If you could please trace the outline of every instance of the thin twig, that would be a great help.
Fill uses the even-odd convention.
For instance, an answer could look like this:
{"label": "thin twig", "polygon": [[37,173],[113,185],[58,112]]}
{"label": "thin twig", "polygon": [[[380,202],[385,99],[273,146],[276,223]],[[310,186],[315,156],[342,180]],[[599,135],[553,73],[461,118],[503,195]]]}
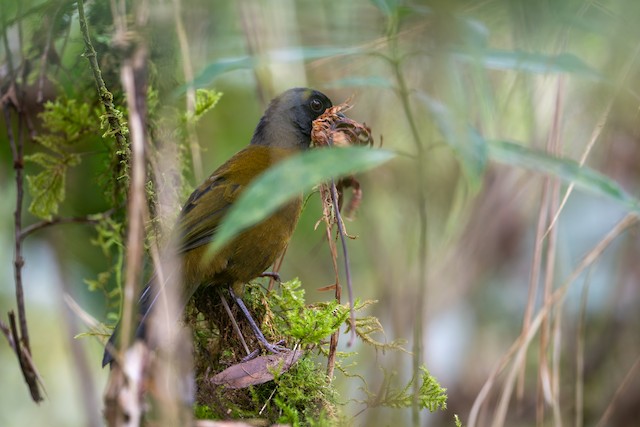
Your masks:
{"label": "thin twig", "polygon": [[[549,346],[551,320],[547,317],[543,321],[541,327],[539,353],[538,392],[536,405],[537,425],[542,426],[544,418],[545,401],[552,404],[554,398],[552,390],[551,372],[549,368],[547,351]],[[555,100],[555,106],[552,126],[550,130],[546,148],[548,153],[555,156],[559,155],[560,134],[561,132],[564,79],[561,75],[558,79]],[[555,274],[555,266],[557,243],[557,228],[554,227],[548,235],[546,249],[544,282],[543,291],[543,301],[547,302],[552,293]],[[559,179],[555,177],[548,177],[550,187],[548,211],[543,213],[545,221],[558,209],[560,186]],[[543,241],[544,236],[540,236]]]}
{"label": "thin twig", "polygon": [[82,404],[80,405],[85,412],[86,416],[86,425],[90,427],[98,427],[102,425],[99,407],[100,398],[98,396],[95,385],[95,370],[89,362],[86,347],[82,342],[74,338],[80,331],[78,324],[78,319],[67,303],[71,298],[69,294],[70,289],[69,280],[62,280],[60,286],[57,299],[58,306],[63,314],[66,327],[65,335],[72,359],[73,367],[72,371],[77,379],[76,383],[79,387],[81,391],[79,399]]}
{"label": "thin twig", "polygon": [[[24,293],[22,279],[22,268],[24,264],[21,242],[19,238],[22,227],[22,209],[24,193],[24,168],[23,148],[25,123],[22,108],[24,94],[17,86],[17,71],[14,67],[6,30],[7,26],[3,24],[2,29],[3,42],[5,47],[10,83],[6,93],[0,99],[7,97],[2,104],[7,132],[7,137],[11,149],[16,186],[16,205],[14,213],[14,274],[16,301],[20,326],[20,335],[15,324],[15,316],[13,312],[9,313],[10,326],[2,329],[13,348],[18,359],[24,379],[28,386],[32,398],[36,403],[42,400],[38,379],[37,371],[30,357],[30,344],[24,300]],[[17,139],[14,134],[11,119],[10,105],[18,114],[18,132]],[[22,53],[22,20],[17,21],[19,45],[19,52]],[[18,16],[22,11],[22,3],[18,4]],[[5,14],[2,14],[4,24],[6,24]],[[7,333],[7,330],[11,335],[11,339]],[[18,94],[22,94],[21,98]]]}
{"label": "thin twig", "polygon": [[575,403],[575,427],[583,427],[584,405],[584,373],[585,359],[584,355],[585,347],[586,313],[590,280],[592,268],[587,273],[581,297],[577,332],[576,337],[576,370]]}
{"label": "thin twig", "polygon": [[[332,226],[329,220],[324,223],[326,224],[326,235],[329,246],[335,276],[334,291],[334,297],[337,303],[341,305],[341,289],[340,278],[337,261],[337,249],[332,234]],[[332,381],[335,369],[335,362],[337,354],[337,349],[339,340],[340,330],[338,329],[331,335],[327,360],[327,375],[328,381]]]}
{"label": "thin twig", "polygon": [[[113,162],[115,169],[112,174],[115,178],[114,189],[114,204],[117,202],[116,197],[118,186],[121,181],[123,186],[128,184],[126,170],[128,163],[129,144],[125,135],[125,128],[119,117],[119,113],[115,107],[113,101],[113,95],[107,88],[102,76],[98,63],[97,54],[92,44],[84,11],[84,5],[83,0],[78,0],[77,5],[80,27],[85,47],[83,55],[89,62],[94,78],[99,97],[104,107],[110,131],[113,135],[116,141],[115,158]],[[124,180],[119,179],[125,176]]]}
{"label": "thin twig", "polygon": [[43,399],[40,393],[40,388],[38,384],[44,385],[32,359],[29,350],[22,344],[21,346],[18,337],[18,330],[16,325],[15,314],[12,310],[8,314],[9,318],[11,335],[12,335],[17,346],[18,353],[18,359],[23,375],[28,386],[33,400],[37,403]]}
{"label": "thin twig", "polygon": [[128,231],[126,239],[126,267],[123,304],[121,324],[122,329],[121,344],[121,349],[127,349],[132,335],[134,314],[137,301],[139,284],[142,268],[142,259],[144,251],[144,215],[146,207],[145,187],[146,179],[146,170],[145,155],[147,140],[145,120],[146,114],[146,63],[147,53],[146,48],[139,43],[131,57],[124,61],[121,71],[121,77],[127,100],[131,138],[131,171],[132,175],[129,189],[128,208]]}
{"label": "thin twig", "polygon": [[603,427],[607,425],[610,417],[611,417],[616,402],[626,389],[629,384],[631,380],[636,378],[637,372],[640,368],[640,356],[638,356],[615,392],[610,402],[598,423],[595,427]]}
{"label": "thin twig", "polygon": [[489,375],[483,386],[477,395],[472,406],[469,414],[468,427],[475,427],[478,421],[480,410],[484,402],[487,398],[496,380],[498,375],[502,372],[517,350],[520,344],[520,340],[518,338],[511,346],[496,365]]}
{"label": "thin twig", "polygon": [[554,419],[554,423],[555,427],[563,427],[560,401],[560,360],[562,345],[562,308],[564,304],[564,299],[558,305],[555,312],[552,337],[553,337],[552,343],[551,376],[551,399],[552,411]]}
{"label": "thin twig", "polygon": [[[12,51],[10,48],[8,41],[7,30],[9,26],[6,20],[6,14],[2,12],[2,29],[3,41],[4,49],[6,57],[7,69],[8,74],[7,79],[14,84],[16,79],[15,78],[15,70],[13,62]],[[20,25],[21,20],[18,20],[18,25]],[[19,8],[22,2],[18,2],[19,6]]]}
{"label": "thin twig", "polygon": [[[638,217],[634,214],[628,214],[599,242],[597,243],[560,287],[555,290],[549,302],[550,305],[544,305],[538,314],[532,321],[530,327],[525,334],[523,331],[519,336],[505,353],[496,367],[488,377],[480,391],[476,397],[471,409],[468,423],[468,427],[476,427],[481,407],[486,400],[497,377],[506,366],[508,362],[516,351],[520,354],[523,348],[527,346],[535,334],[543,317],[559,299],[564,298],[569,286],[580,276],[585,269],[593,264],[597,258],[607,247],[613,240],[625,230],[638,222]],[[505,399],[505,394],[503,393],[502,399],[508,402],[509,398]],[[514,369],[517,370],[518,363],[514,362]]]}
{"label": "thin twig", "polygon": [[24,292],[22,280],[22,269],[24,262],[22,255],[22,242],[20,238],[22,231],[22,209],[24,194],[24,178],[23,169],[24,165],[23,150],[24,126],[21,114],[18,114],[18,134],[16,140],[11,121],[11,115],[8,103],[4,103],[3,108],[7,129],[7,134],[12,152],[16,186],[16,205],[14,213],[14,270],[15,292],[19,323],[19,335],[17,328],[13,327],[14,320],[12,311],[9,315],[12,326],[11,330],[18,359],[25,381],[29,388],[32,399],[36,402],[43,400],[37,380],[37,372],[30,358],[31,351],[24,298]]}
{"label": "thin twig", "polygon": [[[4,110],[7,127],[7,132],[13,156],[13,164],[15,172],[16,190],[16,205],[14,213],[14,264],[15,288],[20,328],[20,342],[30,351],[30,343],[26,320],[26,313],[24,303],[24,296],[22,280],[22,269],[24,262],[22,255],[21,241],[20,237],[22,230],[22,209],[24,194],[24,171],[23,146],[20,135],[18,135],[18,140],[14,137],[9,108],[6,104]],[[20,119],[18,132],[21,134],[22,122]]]}
{"label": "thin twig", "polygon": [[[23,229],[20,235],[20,239],[23,240],[31,234],[35,232],[54,225],[63,224],[77,223],[84,224],[95,224],[99,223],[99,219],[94,215],[87,215],[89,216],[75,217],[55,217],[50,220],[45,220],[32,224],[28,226]],[[105,213],[104,216],[108,216],[108,213]]]}
{"label": "thin twig", "polygon": [[53,15],[48,17],[48,21],[49,27],[42,55],[41,54],[40,65],[41,71],[38,80],[37,94],[36,99],[38,104],[42,103],[44,98],[43,95],[43,90],[47,67],[47,62],[52,44],[54,29],[58,15],[64,3],[61,1]]}
{"label": "thin twig", "polygon": [[[594,128],[586,147],[581,156],[578,165],[583,166],[592,150],[607,122],[614,101],[621,90],[630,72],[632,66],[640,53],[640,44],[638,44],[633,54],[623,68],[616,85],[615,90]],[[573,182],[568,185],[559,207],[554,215],[547,232],[554,226],[559,217],[575,186]]]}
{"label": "thin twig", "polygon": [[349,256],[346,243],[346,232],[343,220],[342,219],[338,203],[338,195],[334,180],[332,180],[330,188],[333,206],[338,227],[338,233],[340,237],[344,260],[345,270],[345,277],[348,291],[348,295],[350,307],[350,312],[351,332],[349,341],[347,342],[347,346],[351,346],[355,341],[356,335],[355,330],[356,326],[355,319],[355,311],[352,287],[351,272],[350,267]]}
{"label": "thin twig", "polygon": [[11,332],[10,327],[1,320],[0,321],[0,330],[5,336],[10,346],[14,351],[16,355],[18,355],[18,351],[16,345],[13,335]]}
{"label": "thin twig", "polygon": [[[550,200],[550,177],[545,177],[542,191],[535,236],[534,246],[529,277],[527,302],[523,318],[523,323],[521,335],[526,334],[530,326],[536,299],[540,276],[543,251],[544,231],[546,225],[548,208]],[[516,395],[519,400],[524,396],[525,365],[523,365],[518,377]]]}
{"label": "thin twig", "polygon": [[[182,17],[181,0],[173,0],[173,12],[175,19],[176,32],[180,48],[182,69],[187,87],[186,92],[186,103],[187,117],[190,117],[195,112],[196,104],[196,91],[193,83],[194,77],[190,54],[188,38],[183,24]],[[187,134],[191,155],[195,181],[200,183],[204,178],[201,151],[193,120],[187,119],[186,126]]]}
{"label": "thin twig", "polygon": [[588,267],[594,263],[601,255],[606,248],[625,230],[638,222],[638,216],[634,213],[628,214],[609,231],[587,254],[560,287],[555,290],[547,302],[542,306],[526,334],[521,334],[517,341],[519,347],[511,370],[508,375],[505,384],[500,400],[496,409],[492,425],[494,427],[502,427],[504,424],[516,377],[525,358],[530,343],[541,325],[543,320],[558,302],[565,297],[570,286],[584,271]]}
{"label": "thin twig", "polygon": [[[279,256],[273,266],[273,270],[272,271],[277,274],[278,274],[280,270],[285,257],[286,253],[288,249],[288,243],[285,247],[285,248],[281,254]],[[269,281],[267,286],[267,290],[269,291],[273,290],[273,288],[278,280],[276,280],[277,276],[273,275],[271,276],[269,276]]]}
{"label": "thin twig", "polygon": [[[419,183],[416,200],[419,218],[418,269],[419,267],[416,300],[413,314],[414,320],[412,371],[413,379],[412,422],[414,427],[420,426],[420,406],[419,402],[420,392],[420,381],[416,380],[420,377],[420,367],[423,356],[423,331],[426,314],[426,307],[428,271],[428,221],[426,197],[427,188],[424,164],[426,160],[427,149],[423,143],[416,121],[411,109],[409,98],[410,92],[402,71],[399,58],[390,59],[398,86],[397,92],[410,128],[417,158],[415,162],[417,179]],[[390,40],[397,44],[397,37]],[[397,52],[397,46],[393,46]]]}

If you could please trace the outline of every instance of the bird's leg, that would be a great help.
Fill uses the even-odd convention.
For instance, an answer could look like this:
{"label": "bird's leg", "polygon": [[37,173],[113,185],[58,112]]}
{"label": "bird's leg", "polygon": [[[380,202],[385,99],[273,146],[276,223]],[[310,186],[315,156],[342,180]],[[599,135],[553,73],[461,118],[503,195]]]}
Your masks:
{"label": "bird's leg", "polygon": [[260,342],[269,352],[274,353],[279,353],[282,351],[288,350],[287,348],[276,344],[272,344],[268,342],[252,317],[249,311],[241,298],[235,294],[231,286],[229,289],[230,294],[235,301],[238,305],[244,314],[250,325],[256,337]]}
{"label": "bird's leg", "polygon": [[240,329],[223,294],[222,290],[218,289],[218,293],[221,299],[223,305],[226,311],[229,316],[232,323],[234,329],[238,335],[241,342],[248,356],[247,357],[252,355],[248,347]]}
{"label": "bird's leg", "polygon": [[282,282],[281,278],[279,273],[274,271],[265,271],[258,277],[269,277],[280,283]]}

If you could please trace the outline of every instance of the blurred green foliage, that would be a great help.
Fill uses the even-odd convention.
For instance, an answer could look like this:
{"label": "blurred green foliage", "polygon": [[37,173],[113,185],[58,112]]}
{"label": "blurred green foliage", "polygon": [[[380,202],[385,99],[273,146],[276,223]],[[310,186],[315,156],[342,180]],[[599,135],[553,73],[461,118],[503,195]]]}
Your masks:
{"label": "blurred green foliage", "polygon": [[[138,34],[150,42],[149,100],[154,151],[174,164],[148,190],[153,199],[165,189],[181,200],[195,184],[188,126],[193,122],[206,174],[247,143],[266,102],[278,92],[292,86],[312,86],[328,93],[336,103],[355,95],[349,116],[369,124],[385,149],[398,153],[392,161],[360,177],[364,198],[356,221],[348,224],[349,233],[359,238],[348,243],[357,298],[381,302],[368,308],[393,343],[403,339],[424,344],[417,356],[448,390],[448,411],[428,416],[433,423],[453,425],[451,413],[460,413],[463,425],[485,380],[520,332],[528,297],[539,218],[551,218],[569,183],[581,191],[571,193],[552,232],[543,240],[543,275],[554,287],[568,276],[583,255],[627,212],[637,210],[640,155],[638,123],[638,52],[640,3],[633,0],[587,1],[466,0],[249,1],[182,1],[182,14],[175,14],[171,4],[152,3],[150,25]],[[35,360],[48,384],[50,405],[33,408],[16,375],[0,392],[0,425],[20,425],[46,420],[50,425],[79,425],[86,389],[99,395],[102,386],[77,377],[78,356],[71,357],[68,343],[48,338],[52,328],[62,337],[75,335],[60,317],[59,286],[38,286],[55,279],[68,283],[67,292],[99,320],[116,318],[126,218],[122,195],[113,197],[117,179],[112,173],[117,149],[100,125],[98,99],[79,33],[75,3],[67,0],[0,1],[0,98],[11,114],[0,130],[0,181],[4,202],[0,237],[5,274],[0,291],[0,316],[14,307],[10,273],[12,240],[13,162],[7,126],[24,142],[29,191],[24,224],[36,224],[40,218],[108,216],[98,228],[72,223],[47,228],[27,238],[25,278]],[[640,385],[634,372],[640,341],[636,332],[640,321],[636,239],[632,233],[624,235],[600,257],[589,281],[584,309],[578,303],[583,281],[575,284],[567,301],[553,311],[556,339],[551,350],[536,339],[528,354],[521,405],[508,413],[507,425],[533,425],[542,422],[597,424],[607,414],[610,425],[628,425],[638,418],[637,397]],[[411,368],[411,356],[398,352],[370,353],[358,345],[354,360],[372,395],[356,390],[349,378],[336,377],[340,397],[368,402],[348,405],[348,415],[367,408],[353,420],[354,425],[415,424],[417,419],[407,411],[376,407],[372,402],[384,400],[384,390],[405,390],[404,401],[415,399],[405,385],[424,374]],[[309,302],[331,300],[316,290],[336,281],[322,231],[312,231],[320,215],[319,202],[311,196],[281,271],[284,278],[300,276]],[[127,52],[113,43],[114,25],[109,1],[87,4],[90,29],[106,84],[120,108],[125,105],[120,86],[120,65]],[[560,355],[551,369],[557,376],[556,406],[540,401],[537,388],[545,354]],[[191,83],[185,77],[174,17],[183,19],[194,73]],[[90,353],[88,364],[97,377],[101,343],[84,340],[79,345]],[[16,360],[7,345],[0,345],[0,365],[17,372]],[[194,86],[198,97],[192,117],[186,112],[185,93]],[[541,307],[543,279],[535,283],[534,309]],[[493,408],[490,400],[480,425],[490,425]],[[286,403],[281,401],[287,422],[296,420]],[[489,395],[496,398],[502,390],[500,380]],[[150,211],[161,217],[162,211],[152,204]]]}

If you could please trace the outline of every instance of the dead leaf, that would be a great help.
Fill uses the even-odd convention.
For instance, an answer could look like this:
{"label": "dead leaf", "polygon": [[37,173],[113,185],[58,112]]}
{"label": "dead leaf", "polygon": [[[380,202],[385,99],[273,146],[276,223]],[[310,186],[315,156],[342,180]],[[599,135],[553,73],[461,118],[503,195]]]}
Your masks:
{"label": "dead leaf", "polygon": [[251,360],[233,365],[216,375],[210,380],[213,384],[222,385],[234,389],[245,388],[251,385],[261,384],[270,381],[274,379],[274,373],[282,374],[290,369],[302,355],[302,350],[299,349],[294,351],[289,351],[257,357]]}

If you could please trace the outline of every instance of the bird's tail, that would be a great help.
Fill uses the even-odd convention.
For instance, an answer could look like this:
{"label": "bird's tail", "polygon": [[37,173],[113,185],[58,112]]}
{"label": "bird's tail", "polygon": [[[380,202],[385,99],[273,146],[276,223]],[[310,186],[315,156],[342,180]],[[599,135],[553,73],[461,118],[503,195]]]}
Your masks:
{"label": "bird's tail", "polygon": [[[138,304],[138,318],[136,324],[134,339],[146,341],[147,337],[147,323],[151,309],[157,298],[158,292],[155,283],[155,276],[153,276],[142,291]],[[118,347],[120,333],[120,323],[117,324],[105,347],[102,363],[103,367],[114,362],[114,353]]]}

